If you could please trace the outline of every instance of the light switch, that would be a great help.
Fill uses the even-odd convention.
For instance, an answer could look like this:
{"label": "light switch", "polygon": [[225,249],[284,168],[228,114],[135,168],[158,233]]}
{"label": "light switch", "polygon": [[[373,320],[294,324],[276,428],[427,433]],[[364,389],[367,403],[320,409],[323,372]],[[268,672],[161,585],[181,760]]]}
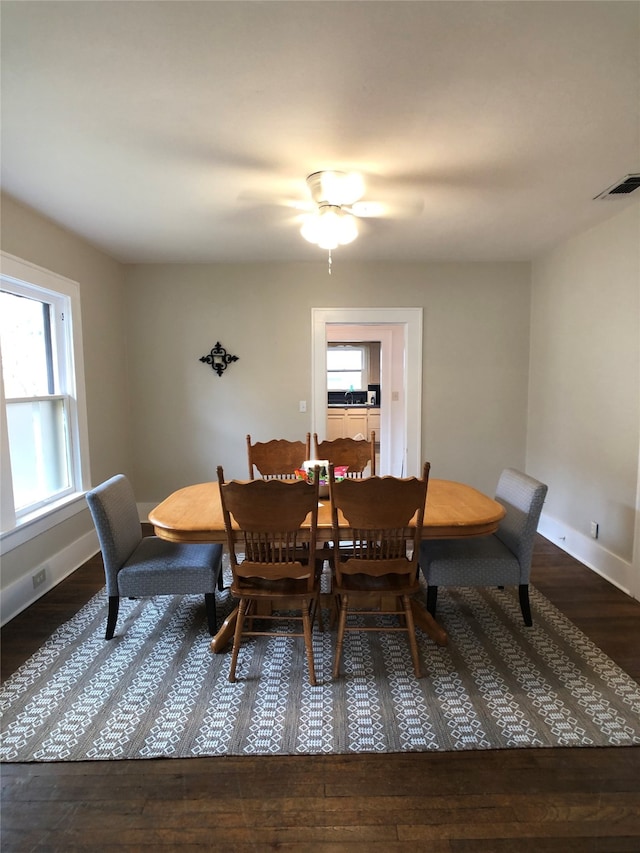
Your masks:
{"label": "light switch", "polygon": [[299,412],[302,413],[306,413],[307,409],[307,404],[306,400],[303,400],[299,401]]}

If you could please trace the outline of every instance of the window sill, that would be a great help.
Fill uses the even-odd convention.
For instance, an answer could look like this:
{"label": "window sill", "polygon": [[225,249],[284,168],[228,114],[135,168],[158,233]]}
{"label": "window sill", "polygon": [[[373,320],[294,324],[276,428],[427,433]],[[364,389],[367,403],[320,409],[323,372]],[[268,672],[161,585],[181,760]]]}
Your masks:
{"label": "window sill", "polygon": [[18,520],[15,527],[0,533],[0,556],[20,546],[83,511],[87,509],[84,492],[77,492]]}

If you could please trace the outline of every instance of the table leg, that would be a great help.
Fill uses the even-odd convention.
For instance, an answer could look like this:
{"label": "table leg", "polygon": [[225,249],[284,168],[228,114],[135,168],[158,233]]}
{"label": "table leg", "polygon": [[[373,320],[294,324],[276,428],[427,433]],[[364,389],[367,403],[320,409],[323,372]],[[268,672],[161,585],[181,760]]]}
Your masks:
{"label": "table leg", "polygon": [[411,604],[415,625],[423,630],[438,646],[446,646],[448,642],[448,636],[446,632],[437,622],[434,618],[427,610],[423,603],[416,599],[412,599]]}
{"label": "table leg", "polygon": [[233,637],[235,630],[236,619],[239,607],[235,607],[225,620],[215,636],[211,639],[210,648],[213,653],[221,653],[226,647]]}

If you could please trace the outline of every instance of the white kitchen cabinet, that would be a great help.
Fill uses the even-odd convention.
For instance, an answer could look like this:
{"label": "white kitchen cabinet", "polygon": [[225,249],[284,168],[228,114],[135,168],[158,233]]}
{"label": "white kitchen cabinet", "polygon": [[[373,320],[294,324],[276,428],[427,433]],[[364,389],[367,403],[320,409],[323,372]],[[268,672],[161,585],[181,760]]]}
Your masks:
{"label": "white kitchen cabinet", "polygon": [[335,439],[344,437],[345,410],[341,409],[330,409],[327,414],[327,440],[333,441]]}
{"label": "white kitchen cabinet", "polygon": [[380,439],[380,411],[379,410],[368,410],[367,421],[367,434],[366,432],[367,439],[370,439],[371,432],[375,430],[376,443],[379,443]]}
{"label": "white kitchen cabinet", "polygon": [[379,442],[380,418],[379,410],[374,410],[358,407],[330,408],[327,414],[327,439],[332,440],[339,438],[363,436],[368,440],[372,429],[376,431],[376,441]]}
{"label": "white kitchen cabinet", "polygon": [[367,409],[351,408],[346,410],[344,433],[344,437],[354,438],[361,436],[367,437]]}

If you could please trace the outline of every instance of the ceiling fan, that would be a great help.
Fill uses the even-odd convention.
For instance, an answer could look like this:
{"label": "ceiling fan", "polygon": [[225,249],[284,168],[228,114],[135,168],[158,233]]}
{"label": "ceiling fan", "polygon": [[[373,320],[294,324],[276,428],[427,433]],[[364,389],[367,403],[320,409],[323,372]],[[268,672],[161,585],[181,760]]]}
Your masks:
{"label": "ceiling fan", "polygon": [[302,236],[310,242],[330,251],[341,245],[345,245],[353,241],[358,235],[356,217],[371,215],[375,213],[370,204],[361,200],[365,190],[363,178],[357,173],[349,173],[333,171],[319,171],[309,175],[306,180],[313,202],[317,205],[317,209],[305,216],[301,231]]}
{"label": "ceiling fan", "polygon": [[358,235],[358,218],[384,217],[398,214],[387,203],[362,200],[365,193],[365,185],[363,177],[359,173],[328,170],[321,170],[308,175],[306,182],[316,209],[304,216],[301,233],[306,240],[329,251],[329,273],[331,273],[331,251],[339,246],[351,243]]}
{"label": "ceiling fan", "polygon": [[[423,208],[423,199],[417,195],[413,180],[411,189],[399,187],[397,178],[391,182],[378,176],[366,175],[366,180],[361,173],[353,171],[319,170],[307,175],[306,180],[309,196],[305,198],[290,193],[276,200],[270,192],[266,207],[271,209],[275,203],[278,207],[297,210],[296,218],[303,238],[329,252],[329,273],[331,273],[331,252],[340,246],[349,244],[358,237],[360,219],[385,219],[410,218],[419,215]],[[265,205],[265,194],[243,193],[241,198],[262,202],[261,207]],[[365,198],[370,192],[377,200]],[[402,177],[401,182],[406,184],[406,178]]]}

